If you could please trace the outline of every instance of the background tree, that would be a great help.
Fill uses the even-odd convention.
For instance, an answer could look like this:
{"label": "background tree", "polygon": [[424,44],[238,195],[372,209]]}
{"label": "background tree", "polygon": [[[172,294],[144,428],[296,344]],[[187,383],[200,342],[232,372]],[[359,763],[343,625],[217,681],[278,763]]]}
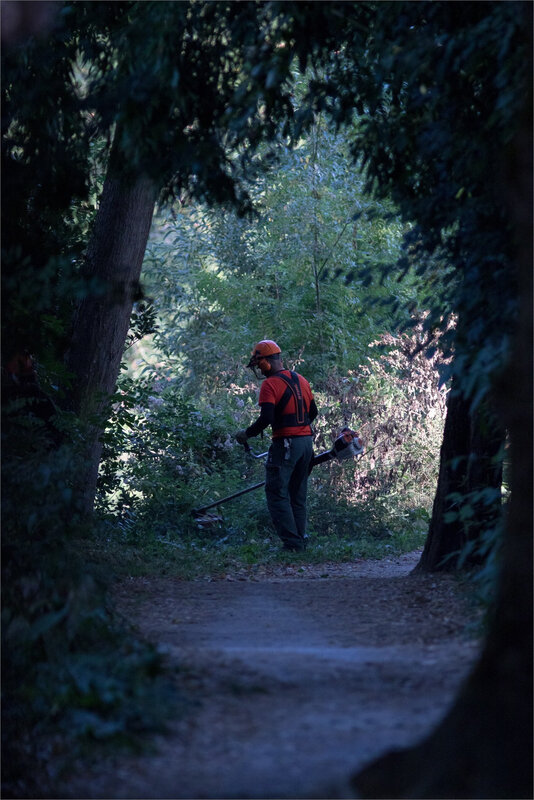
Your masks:
{"label": "background tree", "polygon": [[[383,287],[365,287],[359,273],[377,268],[377,263],[394,262],[399,256],[403,228],[388,202],[376,203],[363,191],[363,178],[355,175],[344,137],[324,125],[292,148],[280,146],[274,166],[267,161],[251,192],[254,217],[245,220],[229,209],[212,209],[199,205],[175,208],[172,217],[162,210],[149,243],[143,279],[147,294],[154,298],[161,322],[156,339],[166,357],[173,359],[184,383],[193,391],[210,392],[214,385],[211,364],[222,351],[231,362],[241,363],[252,342],[270,331],[278,331],[288,357],[301,360],[318,388],[326,384],[335,369],[342,373],[357,366],[368,353],[368,345],[386,325],[392,328],[399,322],[390,314],[369,314],[369,305],[394,293],[417,304],[418,285],[412,273],[399,283],[387,278]],[[230,370],[224,384],[239,379]]]}
{"label": "background tree", "polygon": [[501,496],[503,473],[502,461],[505,432],[494,410],[488,412],[487,403],[482,403],[473,411],[470,404],[453,385],[449,398],[440,461],[440,468],[429,530],[424,549],[417,569],[426,571],[453,570],[463,566],[473,567],[484,563],[488,547],[499,536],[501,523]]}

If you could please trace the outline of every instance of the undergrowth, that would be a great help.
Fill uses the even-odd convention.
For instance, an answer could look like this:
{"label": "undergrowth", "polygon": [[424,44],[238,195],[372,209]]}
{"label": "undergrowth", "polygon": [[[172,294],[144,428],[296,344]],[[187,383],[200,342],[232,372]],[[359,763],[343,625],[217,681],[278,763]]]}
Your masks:
{"label": "undergrowth", "polygon": [[[281,548],[273,533],[262,488],[210,508],[212,504],[264,480],[263,461],[248,457],[232,435],[257,417],[257,384],[244,382],[234,369],[224,375],[224,382],[193,397],[186,394],[177,378],[147,366],[141,378],[122,377],[104,442],[104,455],[99,480],[98,509],[101,521],[92,548],[121,574],[172,574],[185,577],[223,572],[237,565],[276,563]],[[310,479],[308,506],[309,549],[300,557],[312,563],[360,558],[378,558],[423,546],[436,484],[447,392],[438,388],[438,354],[429,359],[419,350],[420,326],[412,334],[382,337],[376,344],[381,354],[350,375],[331,374],[326,385],[314,389],[320,415],[314,423],[316,453],[330,449],[343,424],[360,431],[367,453],[360,459],[348,462],[331,461],[313,470]],[[255,452],[268,450],[268,438],[250,441]]]}
{"label": "undergrowth", "polygon": [[[94,755],[127,749],[138,749],[148,733],[163,730],[170,714],[178,711],[184,701],[161,654],[114,618],[108,599],[109,575],[79,546],[93,535],[82,521],[72,500],[72,477],[80,467],[75,446],[50,447],[50,430],[36,420],[19,414],[3,414],[2,513],[2,795],[6,797],[57,797],[52,787],[63,771],[72,769],[73,760],[89,752]],[[69,429],[71,444],[76,442],[76,427]]]}
{"label": "undergrowth", "polygon": [[164,533],[157,524],[151,529],[146,524],[137,529],[132,525],[126,530],[111,519],[102,519],[94,535],[81,544],[88,558],[112,571],[117,578],[129,576],[158,576],[191,579],[203,576],[216,576],[257,565],[274,566],[298,560],[301,564],[315,564],[386,558],[423,547],[428,523],[428,513],[423,508],[396,515],[377,505],[356,507],[345,504],[325,508],[319,497],[310,501],[307,549],[301,553],[285,553],[269,521],[263,490],[258,489],[254,500],[239,498],[232,503],[242,507],[220,509],[196,522],[194,517],[183,520],[183,526],[169,527]]}

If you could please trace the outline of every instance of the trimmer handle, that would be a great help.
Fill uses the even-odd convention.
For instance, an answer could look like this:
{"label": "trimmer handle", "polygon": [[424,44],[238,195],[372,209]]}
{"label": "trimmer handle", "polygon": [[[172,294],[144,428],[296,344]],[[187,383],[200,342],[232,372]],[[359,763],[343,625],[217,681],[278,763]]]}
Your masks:
{"label": "trimmer handle", "polygon": [[264,458],[268,453],[267,451],[262,453],[258,454],[253,451],[248,443],[249,442],[243,442],[243,444],[246,454],[251,456],[256,459]]}

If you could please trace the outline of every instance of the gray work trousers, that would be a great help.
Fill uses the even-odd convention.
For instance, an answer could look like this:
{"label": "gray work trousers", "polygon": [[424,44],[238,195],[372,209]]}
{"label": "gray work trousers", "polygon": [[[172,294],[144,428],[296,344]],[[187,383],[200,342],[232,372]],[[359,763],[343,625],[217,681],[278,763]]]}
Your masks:
{"label": "gray work trousers", "polygon": [[301,550],[305,548],[307,483],[308,479],[309,465],[312,456],[312,436],[297,436],[285,439],[274,439],[270,447],[266,464],[266,477],[265,490],[268,509],[274,526],[284,545],[284,549]]}

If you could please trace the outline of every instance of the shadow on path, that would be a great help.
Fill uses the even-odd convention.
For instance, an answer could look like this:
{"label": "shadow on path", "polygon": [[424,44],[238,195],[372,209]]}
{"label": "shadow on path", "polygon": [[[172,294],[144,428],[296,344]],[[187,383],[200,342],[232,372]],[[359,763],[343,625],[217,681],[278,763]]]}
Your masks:
{"label": "shadow on path", "polygon": [[197,704],[173,725],[168,735],[157,740],[157,753],[141,757],[112,759],[77,779],[63,796],[93,798],[272,798],[352,797],[345,780],[365,763],[391,748],[408,746],[428,732],[446,710],[476,656],[478,643],[466,635],[466,626],[473,615],[452,576],[411,575],[418,553],[385,562],[363,562],[338,566],[288,567],[262,574],[228,576],[222,581],[128,580],[117,588],[117,607],[125,617],[181,667],[181,686]]}

